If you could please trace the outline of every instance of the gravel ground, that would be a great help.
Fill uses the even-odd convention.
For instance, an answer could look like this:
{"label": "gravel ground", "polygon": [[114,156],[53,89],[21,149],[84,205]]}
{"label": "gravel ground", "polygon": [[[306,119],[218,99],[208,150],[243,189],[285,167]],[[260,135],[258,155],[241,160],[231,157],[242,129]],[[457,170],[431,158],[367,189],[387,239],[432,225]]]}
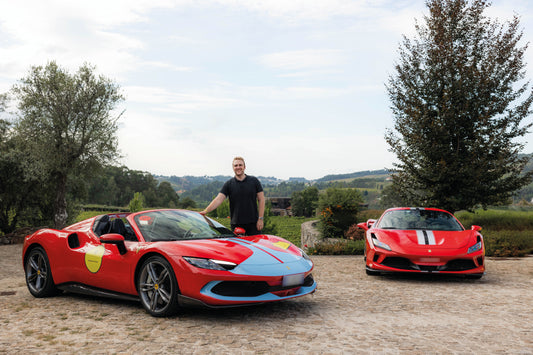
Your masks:
{"label": "gravel ground", "polygon": [[533,257],[517,259],[487,259],[487,275],[480,280],[435,277],[418,277],[366,276],[361,256],[314,256],[315,273],[319,286],[314,295],[288,301],[258,306],[220,310],[186,309],[176,317],[159,319],[149,316],[139,304],[69,294],[43,299],[33,298],[26,288],[21,260],[21,245],[0,245],[0,353],[13,354],[43,353],[140,354],[144,353],[225,354],[350,354],[354,353],[389,354],[463,354],[467,353],[490,354],[533,354]]}

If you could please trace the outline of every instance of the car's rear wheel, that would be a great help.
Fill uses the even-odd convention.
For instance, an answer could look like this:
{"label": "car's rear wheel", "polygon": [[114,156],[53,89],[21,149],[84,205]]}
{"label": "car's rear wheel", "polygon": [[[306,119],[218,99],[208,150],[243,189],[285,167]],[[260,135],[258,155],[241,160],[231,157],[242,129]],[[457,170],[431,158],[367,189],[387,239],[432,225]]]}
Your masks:
{"label": "car's rear wheel", "polygon": [[177,312],[179,307],[178,300],[179,289],[175,275],[171,266],[167,260],[160,256],[153,256],[145,260],[141,267],[137,283],[138,290],[142,305],[151,316],[161,317],[173,315]]}
{"label": "car's rear wheel", "polygon": [[35,297],[46,297],[51,296],[57,293],[57,290],[54,283],[49,261],[46,253],[42,247],[36,247],[31,250],[26,259],[25,266],[26,283],[31,294]]}

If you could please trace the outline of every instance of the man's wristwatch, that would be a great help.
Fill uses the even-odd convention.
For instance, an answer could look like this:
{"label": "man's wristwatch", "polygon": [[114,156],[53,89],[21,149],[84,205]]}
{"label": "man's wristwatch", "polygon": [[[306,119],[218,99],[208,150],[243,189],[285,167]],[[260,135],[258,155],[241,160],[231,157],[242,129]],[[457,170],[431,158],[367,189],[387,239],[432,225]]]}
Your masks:
{"label": "man's wristwatch", "polygon": [[263,220],[264,218],[263,217],[259,217],[259,220]]}

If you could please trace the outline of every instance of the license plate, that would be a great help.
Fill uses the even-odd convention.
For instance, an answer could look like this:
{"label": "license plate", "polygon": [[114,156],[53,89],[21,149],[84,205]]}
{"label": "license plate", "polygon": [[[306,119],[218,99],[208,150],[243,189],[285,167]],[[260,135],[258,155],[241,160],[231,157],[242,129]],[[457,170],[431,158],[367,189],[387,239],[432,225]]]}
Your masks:
{"label": "license plate", "polygon": [[294,274],[292,275],[285,275],[283,278],[282,285],[283,287],[298,286],[303,284],[304,280],[304,274]]}
{"label": "license plate", "polygon": [[440,258],[420,258],[420,262],[434,263],[439,262],[440,262]]}

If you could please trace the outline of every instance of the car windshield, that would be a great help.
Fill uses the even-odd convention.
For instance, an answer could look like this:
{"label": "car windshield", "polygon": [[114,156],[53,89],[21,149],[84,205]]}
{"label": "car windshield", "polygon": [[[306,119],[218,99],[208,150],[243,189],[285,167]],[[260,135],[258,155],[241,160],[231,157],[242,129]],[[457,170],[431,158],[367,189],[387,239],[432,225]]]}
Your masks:
{"label": "car windshield", "polygon": [[196,212],[181,210],[164,210],[160,211],[152,211],[136,215],[134,219],[143,236],[146,241],[171,241],[191,239],[208,239],[235,236],[233,232],[219,223]]}
{"label": "car windshield", "polygon": [[375,227],[375,228],[386,229],[409,230],[429,230],[452,231],[460,231],[464,230],[460,223],[456,220],[454,216],[449,213],[442,211],[418,209],[412,209],[408,210],[396,210],[388,211],[381,219]]}

